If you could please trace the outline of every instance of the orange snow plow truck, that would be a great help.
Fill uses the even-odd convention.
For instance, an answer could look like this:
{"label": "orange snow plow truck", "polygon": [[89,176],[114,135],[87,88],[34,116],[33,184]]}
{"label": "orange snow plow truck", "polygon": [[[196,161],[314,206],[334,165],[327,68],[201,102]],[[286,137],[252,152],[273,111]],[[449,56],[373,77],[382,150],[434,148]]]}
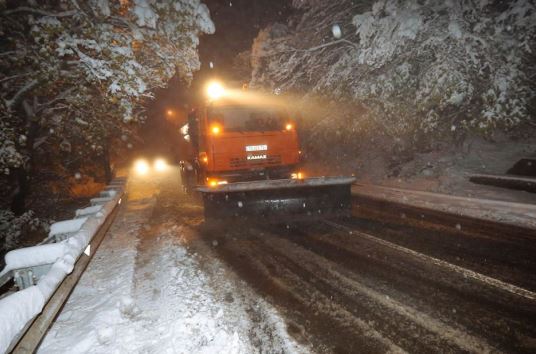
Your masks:
{"label": "orange snow plow truck", "polygon": [[240,90],[226,90],[218,83],[212,83],[206,88],[210,99],[206,104],[190,112],[187,124],[180,130],[191,147],[191,158],[180,162],[182,182],[185,190],[191,192],[196,191],[201,193],[204,206],[205,219],[225,219],[235,217],[259,218],[278,220],[293,220],[303,217],[336,216],[349,214],[351,206],[350,188],[355,179],[351,177],[307,177],[299,170],[301,154],[295,120],[288,114],[284,106],[273,100]]}

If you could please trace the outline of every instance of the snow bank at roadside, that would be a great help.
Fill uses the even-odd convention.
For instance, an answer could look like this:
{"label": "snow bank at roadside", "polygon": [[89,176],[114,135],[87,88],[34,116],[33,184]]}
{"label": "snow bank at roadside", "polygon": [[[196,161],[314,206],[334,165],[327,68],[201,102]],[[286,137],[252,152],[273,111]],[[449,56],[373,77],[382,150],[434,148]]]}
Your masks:
{"label": "snow bank at roadside", "polygon": [[411,159],[394,161],[371,148],[357,158],[358,169],[354,170],[359,181],[366,184],[373,184],[447,194],[465,197],[485,198],[524,203],[534,203],[534,197],[532,193],[479,185],[469,182],[469,176],[475,174],[485,174],[504,175],[513,164],[525,156],[534,156],[536,152],[536,141],[532,139],[520,139],[516,141],[505,138],[492,141],[476,138],[471,138],[460,148],[443,149],[424,153],[415,154]]}
{"label": "snow bank at roadside", "polygon": [[[49,331],[38,351],[42,353],[83,353],[106,352],[134,352],[130,346],[135,337],[128,328],[121,329],[139,317],[140,313],[139,308],[131,296],[131,290],[133,285],[135,262],[137,252],[138,234],[145,220],[150,216],[154,203],[154,199],[150,197],[147,201],[128,201],[126,208],[131,210],[124,215],[120,214],[109,231],[109,236],[103,240],[101,246],[81,278],[58,318]],[[118,340],[118,336],[125,339],[125,346],[120,347],[114,344]]]}

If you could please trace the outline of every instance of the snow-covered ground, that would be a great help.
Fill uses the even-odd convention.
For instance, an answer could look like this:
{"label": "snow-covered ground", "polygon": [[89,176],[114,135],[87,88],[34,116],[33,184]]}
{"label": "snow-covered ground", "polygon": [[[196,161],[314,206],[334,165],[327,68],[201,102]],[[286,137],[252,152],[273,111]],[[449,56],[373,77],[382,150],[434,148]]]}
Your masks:
{"label": "snow-covered ground", "polygon": [[[449,213],[478,219],[494,221],[532,229],[536,229],[536,205],[533,203],[519,203],[497,199],[471,198],[445,194],[435,193],[409,189],[404,189],[374,185],[358,184],[352,186],[352,194],[360,196],[366,196],[411,206],[441,211]],[[405,214],[401,212],[401,217],[405,218]],[[460,223],[455,226],[461,228]]]}
{"label": "snow-covered ground", "polygon": [[345,157],[340,167],[331,165],[327,169],[324,163],[320,164],[308,162],[305,171],[312,175],[355,175],[359,184],[380,186],[438,193],[462,197],[479,198],[520,203],[534,204],[536,200],[533,193],[477,184],[470,182],[469,177],[475,174],[483,174],[504,175],[520,159],[525,157],[536,156],[536,139],[521,139],[515,141],[506,137],[493,142],[474,137],[469,139],[460,147],[453,147],[435,150],[424,153],[416,153],[406,160],[384,151],[381,145],[368,145],[354,155]]}
{"label": "snow-covered ground", "polygon": [[130,178],[128,189],[128,198],[107,236],[39,349],[39,353],[239,353],[268,352],[307,352],[308,349],[297,343],[288,335],[285,323],[276,310],[256,294],[223,264],[212,256],[212,250],[217,244],[206,244],[200,241],[194,228],[189,227],[199,221],[199,213],[179,192],[177,171],[171,168],[166,174],[157,178]]}

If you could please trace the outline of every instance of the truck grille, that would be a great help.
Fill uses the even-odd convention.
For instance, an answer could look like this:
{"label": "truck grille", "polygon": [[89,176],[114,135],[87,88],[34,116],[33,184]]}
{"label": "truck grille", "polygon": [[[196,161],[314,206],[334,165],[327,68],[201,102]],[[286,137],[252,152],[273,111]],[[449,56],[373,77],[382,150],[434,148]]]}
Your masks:
{"label": "truck grille", "polygon": [[246,168],[258,166],[269,165],[281,165],[281,155],[268,155],[266,159],[258,160],[248,160],[245,158],[230,158],[230,167],[235,168]]}

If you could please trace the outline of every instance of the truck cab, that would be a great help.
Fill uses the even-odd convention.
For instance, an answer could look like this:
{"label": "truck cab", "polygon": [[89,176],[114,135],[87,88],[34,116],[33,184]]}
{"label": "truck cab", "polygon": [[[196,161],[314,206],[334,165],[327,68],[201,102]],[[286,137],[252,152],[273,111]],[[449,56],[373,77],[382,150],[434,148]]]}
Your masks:
{"label": "truck cab", "polygon": [[212,185],[255,180],[290,178],[295,171],[300,160],[300,154],[296,123],[290,116],[284,106],[272,104],[245,103],[235,100],[217,100],[191,112],[188,118],[189,134],[195,155],[197,174],[197,183],[203,185]]}

